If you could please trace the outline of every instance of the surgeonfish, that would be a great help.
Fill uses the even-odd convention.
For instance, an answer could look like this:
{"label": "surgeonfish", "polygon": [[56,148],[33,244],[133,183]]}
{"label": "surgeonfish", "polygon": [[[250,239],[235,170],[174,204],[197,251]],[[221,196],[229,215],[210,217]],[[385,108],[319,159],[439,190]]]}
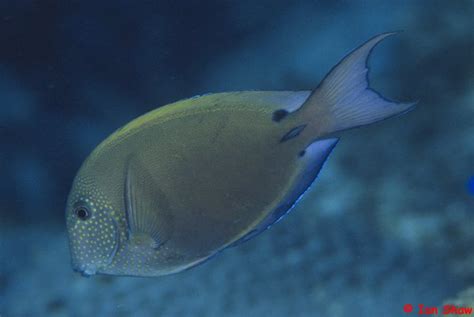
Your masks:
{"label": "surgeonfish", "polygon": [[209,94],[180,101],[161,107],[137,118],[115,132],[102,142],[84,162],[75,178],[67,201],[66,218],[73,269],[87,276],[97,273],[133,276],[158,276],[179,272],[202,263],[226,248],[237,245],[254,237],[283,217],[293,206],[314,181],[328,156],[336,145],[338,138],[331,136],[340,131],[372,123],[407,112],[415,103],[400,103],[387,100],[369,87],[367,61],[371,50],[392,32],[376,36],[346,56],[333,68],[313,91],[244,91]]}

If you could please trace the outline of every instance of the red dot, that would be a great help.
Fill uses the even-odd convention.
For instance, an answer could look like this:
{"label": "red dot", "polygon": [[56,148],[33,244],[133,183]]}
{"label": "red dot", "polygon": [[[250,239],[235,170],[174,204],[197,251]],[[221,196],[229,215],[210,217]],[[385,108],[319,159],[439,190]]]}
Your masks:
{"label": "red dot", "polygon": [[413,306],[410,304],[405,304],[403,308],[404,312],[407,313],[411,313],[413,310]]}

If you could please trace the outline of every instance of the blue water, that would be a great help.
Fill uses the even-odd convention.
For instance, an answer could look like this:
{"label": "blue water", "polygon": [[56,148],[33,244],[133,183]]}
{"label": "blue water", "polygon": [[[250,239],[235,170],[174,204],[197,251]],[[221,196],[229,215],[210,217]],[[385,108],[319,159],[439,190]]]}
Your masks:
{"label": "blue water", "polygon": [[[435,306],[474,285],[474,96],[472,86],[474,79],[474,1],[290,1],[276,0],[248,1],[49,1],[0,1],[0,174],[3,180],[0,184],[0,316],[402,316],[405,304]],[[229,249],[200,267],[175,275],[158,278],[136,278],[105,276],[81,277],[71,269],[64,219],[65,200],[74,176],[81,163],[101,140],[135,117],[166,103],[204,93],[241,90],[297,90],[314,88],[333,65],[348,52],[376,34],[396,30],[405,31],[377,46],[370,61],[372,86],[386,96],[405,101],[420,100],[416,110],[404,116],[345,133],[315,183],[292,213],[260,236],[236,248]]]}

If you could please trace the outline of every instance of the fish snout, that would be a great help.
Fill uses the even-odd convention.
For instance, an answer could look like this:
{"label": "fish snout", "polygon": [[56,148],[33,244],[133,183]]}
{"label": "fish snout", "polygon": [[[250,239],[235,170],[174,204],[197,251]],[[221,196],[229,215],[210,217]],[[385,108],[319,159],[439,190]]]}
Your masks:
{"label": "fish snout", "polygon": [[77,272],[82,275],[81,276],[85,277],[89,277],[92,275],[96,274],[97,270],[98,269],[94,266],[86,266],[82,265],[80,266],[73,266],[73,271]]}

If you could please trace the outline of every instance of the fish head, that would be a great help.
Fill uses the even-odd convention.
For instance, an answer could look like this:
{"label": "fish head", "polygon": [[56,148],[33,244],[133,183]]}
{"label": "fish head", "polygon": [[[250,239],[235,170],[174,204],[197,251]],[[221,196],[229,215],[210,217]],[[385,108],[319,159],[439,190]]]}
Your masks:
{"label": "fish head", "polygon": [[95,184],[93,178],[82,177],[79,173],[73,184],[72,189],[69,195],[66,210],[66,219],[72,264],[73,269],[85,276],[89,276],[98,273],[104,273],[116,254],[119,243],[119,233],[117,223],[115,216],[116,211],[108,199]]}

